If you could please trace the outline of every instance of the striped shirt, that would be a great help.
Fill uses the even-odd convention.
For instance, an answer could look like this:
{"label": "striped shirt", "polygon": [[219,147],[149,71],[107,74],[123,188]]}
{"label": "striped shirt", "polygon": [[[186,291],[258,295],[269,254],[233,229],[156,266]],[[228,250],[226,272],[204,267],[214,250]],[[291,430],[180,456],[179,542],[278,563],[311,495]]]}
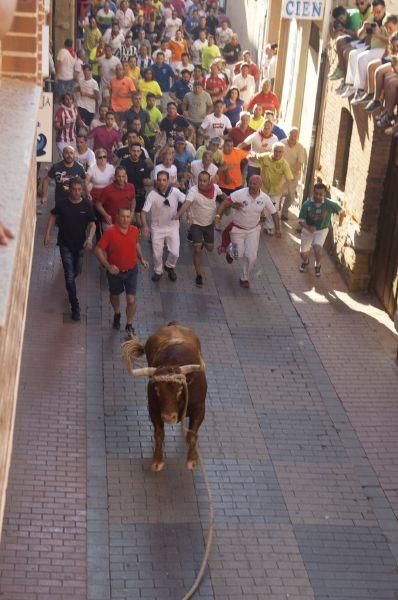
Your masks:
{"label": "striped shirt", "polygon": [[75,131],[76,123],[78,116],[78,110],[74,107],[68,107],[61,105],[57,111],[55,117],[55,124],[57,128],[56,138],[56,142],[63,142],[70,143],[76,141],[76,136]]}

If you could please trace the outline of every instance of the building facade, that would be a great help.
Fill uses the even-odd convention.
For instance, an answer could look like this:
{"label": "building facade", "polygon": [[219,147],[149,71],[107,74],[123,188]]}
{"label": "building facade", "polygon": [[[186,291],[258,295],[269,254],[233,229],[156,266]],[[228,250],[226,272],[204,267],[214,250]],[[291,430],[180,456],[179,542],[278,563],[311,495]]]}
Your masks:
{"label": "building facade", "polygon": [[[376,127],[374,119],[335,93],[338,83],[328,81],[328,73],[335,65],[334,41],[330,39],[330,17],[332,9],[338,4],[354,5],[349,2],[333,2],[326,0],[321,2],[295,3],[282,0],[280,13],[279,46],[275,90],[281,99],[281,118],[288,126],[294,125],[300,128],[300,140],[308,151],[308,168],[304,196],[310,193],[313,182],[318,179],[324,182],[330,190],[331,196],[342,204],[347,215],[342,228],[333,223],[328,246],[342,267],[342,271],[351,290],[375,289],[388,312],[393,316],[397,305],[397,271],[398,253],[396,240],[398,229],[398,192],[392,181],[397,181],[396,144]],[[398,15],[398,2],[386,2],[388,11]],[[300,12],[304,5],[313,6],[315,11],[307,10],[307,14],[295,13],[295,6]],[[385,208],[388,204],[388,215]]]}
{"label": "building facade", "polygon": [[2,10],[2,25],[0,29],[0,75],[1,79],[0,94],[1,113],[0,120],[0,151],[2,158],[0,166],[0,179],[8,184],[3,187],[0,199],[0,219],[15,235],[7,246],[0,246],[0,390],[0,529],[2,521],[12,447],[14,423],[25,322],[33,250],[36,213],[36,129],[42,88],[43,56],[48,57],[48,23],[50,3],[43,0],[8,0],[0,3]]}

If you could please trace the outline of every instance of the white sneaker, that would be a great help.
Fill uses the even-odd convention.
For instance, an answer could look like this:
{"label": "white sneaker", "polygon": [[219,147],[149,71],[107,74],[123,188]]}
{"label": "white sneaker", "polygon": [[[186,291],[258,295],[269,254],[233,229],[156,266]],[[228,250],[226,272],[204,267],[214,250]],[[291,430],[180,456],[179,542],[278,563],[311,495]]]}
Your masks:
{"label": "white sneaker", "polygon": [[352,86],[347,86],[347,88],[341,95],[342,98],[349,98],[355,95],[356,91],[354,87]]}

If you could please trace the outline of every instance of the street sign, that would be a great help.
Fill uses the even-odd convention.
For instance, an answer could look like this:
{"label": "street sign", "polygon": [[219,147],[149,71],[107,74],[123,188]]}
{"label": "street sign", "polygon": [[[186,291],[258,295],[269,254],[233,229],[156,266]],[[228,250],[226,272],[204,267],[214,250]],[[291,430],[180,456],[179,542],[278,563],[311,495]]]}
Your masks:
{"label": "street sign", "polygon": [[325,6],[325,0],[283,0],[282,9],[282,18],[293,19],[318,20],[323,20]]}
{"label": "street sign", "polygon": [[37,139],[36,154],[38,162],[52,162],[52,151],[53,129],[53,92],[42,92],[39,108],[37,122]]}

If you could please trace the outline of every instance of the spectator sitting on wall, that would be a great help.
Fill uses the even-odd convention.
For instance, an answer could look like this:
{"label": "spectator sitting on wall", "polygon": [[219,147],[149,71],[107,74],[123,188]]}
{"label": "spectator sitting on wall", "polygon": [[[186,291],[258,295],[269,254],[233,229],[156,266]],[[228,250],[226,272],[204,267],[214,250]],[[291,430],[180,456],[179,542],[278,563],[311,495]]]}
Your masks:
{"label": "spectator sitting on wall", "polygon": [[358,32],[362,25],[361,14],[358,9],[351,8],[347,8],[344,6],[337,6],[332,13],[333,21],[332,30],[332,34],[336,39],[335,46],[338,59],[337,67],[329,75],[330,80],[337,80],[345,76],[346,66],[344,58],[344,52],[352,43],[354,41],[358,39]]}

